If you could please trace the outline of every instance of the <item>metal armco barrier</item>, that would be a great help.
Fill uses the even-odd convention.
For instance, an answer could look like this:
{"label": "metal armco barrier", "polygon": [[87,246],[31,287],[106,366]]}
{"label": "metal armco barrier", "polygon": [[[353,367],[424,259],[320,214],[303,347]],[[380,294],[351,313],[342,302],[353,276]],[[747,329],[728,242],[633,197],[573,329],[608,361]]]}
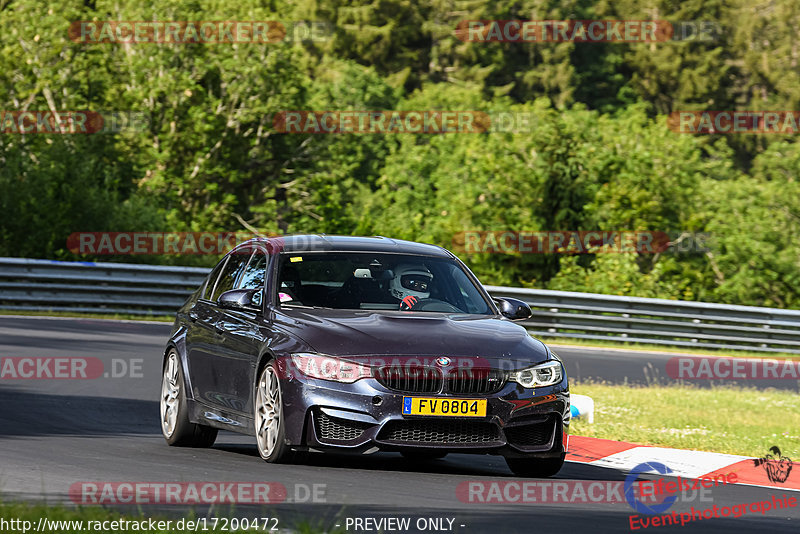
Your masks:
{"label": "metal armco barrier", "polygon": [[138,315],[166,315],[174,313],[190,293],[198,287],[210,270],[206,268],[160,266],[114,263],[68,262],[14,258],[0,258],[0,309],[26,311],[39,310],[70,311],[100,313],[118,313]]}
{"label": "metal armco barrier", "polygon": [[[534,312],[532,318],[522,323],[532,334],[543,337],[625,341],[667,345],[677,347],[746,349],[755,351],[800,353],[800,311],[746,306],[544,290],[485,286],[492,296],[518,298],[528,303]],[[202,282],[209,268],[156,266],[114,263],[67,262],[0,257],[0,310],[64,311],[142,315],[171,315]]]}

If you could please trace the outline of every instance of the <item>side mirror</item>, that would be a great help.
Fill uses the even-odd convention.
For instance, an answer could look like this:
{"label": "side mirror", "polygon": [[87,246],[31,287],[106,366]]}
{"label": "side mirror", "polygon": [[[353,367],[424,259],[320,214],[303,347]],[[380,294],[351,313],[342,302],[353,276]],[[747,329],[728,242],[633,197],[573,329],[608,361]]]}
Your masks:
{"label": "side mirror", "polygon": [[230,290],[221,294],[218,299],[218,304],[224,308],[231,309],[254,312],[261,312],[260,297],[260,289],[239,289],[237,290]]}
{"label": "side mirror", "polygon": [[528,304],[523,301],[517,299],[505,297],[501,298],[498,297],[493,299],[497,305],[499,310],[502,315],[512,320],[521,320],[528,319],[533,314]]}

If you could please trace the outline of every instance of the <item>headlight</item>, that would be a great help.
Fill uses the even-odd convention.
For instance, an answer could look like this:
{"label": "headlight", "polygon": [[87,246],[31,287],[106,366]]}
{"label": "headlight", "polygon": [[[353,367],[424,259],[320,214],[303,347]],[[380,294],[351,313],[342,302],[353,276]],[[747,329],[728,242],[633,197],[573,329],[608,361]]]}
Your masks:
{"label": "headlight", "polygon": [[561,363],[557,361],[550,361],[548,362],[521,370],[511,372],[508,379],[518,383],[526,388],[540,387],[552,385],[556,384],[562,381],[564,375]]}
{"label": "headlight", "polygon": [[325,355],[308,353],[296,353],[291,356],[293,368],[301,374],[313,378],[333,381],[345,383],[352,383],[360,379],[372,377],[372,371],[370,367],[353,362]]}

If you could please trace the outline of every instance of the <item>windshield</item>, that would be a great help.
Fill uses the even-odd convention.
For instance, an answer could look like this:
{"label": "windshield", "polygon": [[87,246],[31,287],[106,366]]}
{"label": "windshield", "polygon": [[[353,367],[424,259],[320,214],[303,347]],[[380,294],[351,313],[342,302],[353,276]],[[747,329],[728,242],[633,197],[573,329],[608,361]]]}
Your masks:
{"label": "windshield", "polygon": [[492,310],[480,291],[457,262],[451,259],[414,255],[346,252],[342,253],[285,253],[281,255],[278,276],[278,300],[281,306],[306,306],[342,309],[380,310],[397,310],[477,314],[493,314]]}

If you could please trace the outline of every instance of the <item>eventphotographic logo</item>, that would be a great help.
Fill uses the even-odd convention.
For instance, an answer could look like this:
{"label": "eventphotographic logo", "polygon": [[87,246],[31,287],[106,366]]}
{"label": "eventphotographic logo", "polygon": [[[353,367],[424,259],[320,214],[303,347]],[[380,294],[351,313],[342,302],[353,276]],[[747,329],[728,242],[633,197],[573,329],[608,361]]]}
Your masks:
{"label": "eventphotographic logo", "polygon": [[[124,232],[74,232],[69,235],[66,242],[67,249],[74,254],[111,255],[219,255],[227,253],[238,244],[254,238],[264,239],[264,243],[274,254],[283,250],[286,238],[278,234],[243,232],[164,232],[126,231]],[[297,252],[323,250],[328,246],[326,241],[315,237],[291,236],[292,249]]]}
{"label": "eventphotographic logo", "polygon": [[792,460],[787,457],[782,455],[778,446],[772,446],[768,454],[761,458],[754,459],[753,461],[755,466],[764,468],[770,481],[777,483],[785,483],[792,469],[793,464]]}
{"label": "eventphotographic logo", "polygon": [[442,356],[444,357],[441,357],[437,358],[436,362],[439,366],[444,367],[448,366],[451,362],[450,358]]}
{"label": "eventphotographic logo", "polygon": [[639,474],[650,473],[654,471],[662,475],[671,474],[672,470],[662,463],[652,462],[639,464],[634,467],[626,478],[624,484],[624,491],[625,497],[630,506],[640,514],[651,515],[664,513],[674,504],[677,499],[676,495],[669,496],[660,503],[649,505],[644,503],[635,493],[635,484]]}

